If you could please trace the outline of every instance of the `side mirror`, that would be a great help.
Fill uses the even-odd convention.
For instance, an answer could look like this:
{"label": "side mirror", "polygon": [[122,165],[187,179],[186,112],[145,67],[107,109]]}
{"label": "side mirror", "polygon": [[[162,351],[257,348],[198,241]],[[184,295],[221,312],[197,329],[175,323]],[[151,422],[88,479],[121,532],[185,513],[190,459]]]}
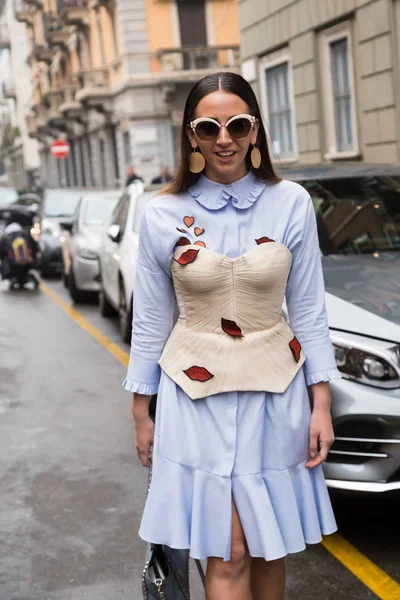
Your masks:
{"label": "side mirror", "polygon": [[69,221],[64,221],[66,222],[60,222],[59,224],[61,229],[67,230],[67,231],[71,232],[73,227],[73,222]]}
{"label": "side mirror", "polygon": [[121,230],[119,225],[113,224],[108,229],[107,234],[109,238],[113,241],[117,243],[120,241],[121,235]]}

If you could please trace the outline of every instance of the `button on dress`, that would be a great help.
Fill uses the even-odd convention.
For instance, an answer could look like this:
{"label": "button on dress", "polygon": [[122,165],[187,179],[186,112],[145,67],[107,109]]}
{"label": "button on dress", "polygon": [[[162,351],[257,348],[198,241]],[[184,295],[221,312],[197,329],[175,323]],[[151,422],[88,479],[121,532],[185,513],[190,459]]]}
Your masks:
{"label": "button on dress", "polygon": [[[139,533],[144,540],[182,549],[189,548],[191,557],[201,559],[212,556],[230,560],[232,508],[232,495],[237,507],[251,556],[274,560],[301,550],[337,529],[321,466],[308,470],[310,405],[307,386],[339,378],[327,324],[324,286],[314,209],[308,193],[298,184],[287,181],[276,183],[262,182],[251,172],[237,182],[227,185],[219,184],[201,176],[195,185],[177,196],[157,196],[148,203],[141,222],[138,262],[135,277],[133,331],[130,361],[124,387],[129,391],[149,395],[158,393],[153,461],[153,479],[145,507]],[[240,381],[233,376],[231,386],[224,377],[223,360],[217,366],[212,395],[203,395],[197,370],[185,369],[190,377],[198,378],[194,400],[184,390],[185,374],[169,376],[158,364],[174,325],[174,308],[177,301],[184,324],[187,301],[174,291],[171,263],[183,254],[180,244],[195,252],[185,255],[189,258],[207,250],[218,256],[238,259],[256,248],[260,241],[278,243],[291,253],[291,262],[285,295],[288,324],[301,348],[304,363],[294,370],[290,383],[283,392],[249,389],[241,379],[256,380],[252,368],[265,368],[265,376],[259,386],[267,387],[277,367],[271,346],[263,350],[261,363],[249,359]],[[194,336],[187,354],[206,360]],[[274,268],[274,252],[262,252],[258,257]],[[207,310],[219,318],[223,307],[210,301]],[[296,347],[282,356],[281,362],[296,360]],[[227,331],[237,331],[230,320],[224,320]]]}

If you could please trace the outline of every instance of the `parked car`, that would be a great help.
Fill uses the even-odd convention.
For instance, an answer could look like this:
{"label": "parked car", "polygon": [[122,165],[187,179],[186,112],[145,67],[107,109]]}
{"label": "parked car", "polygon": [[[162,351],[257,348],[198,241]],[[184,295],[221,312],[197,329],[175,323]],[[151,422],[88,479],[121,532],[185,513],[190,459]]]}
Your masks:
{"label": "parked car", "polygon": [[[329,488],[368,493],[400,490],[400,166],[357,163],[345,163],[281,169],[281,177],[299,182],[309,191],[316,211],[326,290],[326,301],[329,326],[337,364],[344,379],[331,381],[333,424],[336,438],[323,468]],[[143,196],[127,197],[117,205],[101,259],[102,290],[100,296],[102,313],[108,315],[113,308],[119,310],[121,331],[125,340],[129,340],[134,275],[137,256],[139,217],[131,229],[126,223],[131,224],[135,205],[139,207],[138,218],[152,192],[147,191]]]}
{"label": "parked car", "polygon": [[17,199],[12,202],[12,205],[17,205],[31,208],[31,209],[39,212],[41,202],[41,198],[38,194],[29,192],[31,193],[26,193],[19,195]]}
{"label": "parked car", "polygon": [[64,229],[61,236],[62,256],[62,277],[69,290],[71,297],[75,303],[83,300],[87,292],[93,292],[98,293],[100,288],[99,281],[99,271],[98,254],[104,232],[109,224],[112,212],[119,198],[120,191],[99,191],[98,193],[90,192],[81,196],[71,221],[61,221],[60,226]]}
{"label": "parked car", "polygon": [[25,228],[29,227],[32,228],[37,213],[36,209],[32,209],[32,207],[22,206],[12,203],[8,204],[10,205],[4,206],[0,206],[0,235],[4,230],[6,226],[12,222],[18,222],[21,226]]}
{"label": "parked car", "polygon": [[40,269],[42,276],[47,276],[60,275],[62,271],[61,234],[60,221],[67,219],[71,219],[81,196],[86,190],[68,189],[49,189],[45,191],[43,199],[41,203],[39,217],[35,229],[35,234],[39,243],[41,254]]}
{"label": "parked car", "polygon": [[18,197],[18,193],[17,192],[14,188],[6,187],[0,185],[0,207],[3,207],[8,205],[16,201]]}
{"label": "parked car", "polygon": [[400,166],[357,163],[300,167],[280,173],[284,178],[297,181],[307,189],[311,196],[316,210],[326,289],[326,298],[329,326],[337,363],[344,379],[331,382],[333,424],[336,438],[323,469],[330,488],[363,492],[382,492],[400,489]]}
{"label": "parked car", "polygon": [[103,244],[99,253],[100,275],[100,286],[99,303],[101,314],[106,317],[118,312],[121,337],[125,342],[129,342],[131,337],[132,317],[133,287],[136,269],[140,220],[146,202],[158,192],[161,186],[154,186],[144,189],[142,182],[136,181],[125,190],[114,209],[109,228],[104,238]]}

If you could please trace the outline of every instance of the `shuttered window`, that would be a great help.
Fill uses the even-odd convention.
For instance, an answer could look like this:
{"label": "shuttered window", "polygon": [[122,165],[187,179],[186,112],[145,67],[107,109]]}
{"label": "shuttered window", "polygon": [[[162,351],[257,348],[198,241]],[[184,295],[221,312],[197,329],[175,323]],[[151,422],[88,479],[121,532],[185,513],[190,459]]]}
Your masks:
{"label": "shuttered window", "polygon": [[348,37],[330,43],[332,87],[334,110],[336,141],[337,151],[342,152],[351,151],[354,147],[354,142],[351,103],[351,93],[349,73],[348,42]]}
{"label": "shuttered window", "polygon": [[291,107],[289,91],[289,66],[287,62],[283,63],[265,70],[268,109],[270,133],[274,151],[282,157],[287,157],[292,155],[294,150]]}

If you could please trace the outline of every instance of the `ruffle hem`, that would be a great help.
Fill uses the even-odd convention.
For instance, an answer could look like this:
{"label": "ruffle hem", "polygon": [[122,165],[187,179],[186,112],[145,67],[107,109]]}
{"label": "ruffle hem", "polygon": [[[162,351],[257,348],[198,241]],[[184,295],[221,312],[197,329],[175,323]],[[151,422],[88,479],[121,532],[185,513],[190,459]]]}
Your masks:
{"label": "ruffle hem", "polygon": [[316,384],[322,382],[328,382],[334,379],[341,379],[342,376],[338,369],[329,370],[324,372],[319,372],[308,374],[306,376],[306,385],[308,386]]}
{"label": "ruffle hem", "polygon": [[153,470],[153,479],[147,500],[139,533],[144,541],[156,543],[179,549],[189,548],[191,556],[196,559],[204,559],[210,556],[219,557],[226,561],[230,560],[231,526],[231,515],[226,508],[231,506],[231,496],[233,495],[252,557],[262,557],[266,560],[276,560],[290,553],[296,553],[305,549],[306,545],[319,543],[324,535],[332,534],[337,528],[321,466],[307,470],[304,462],[285,470],[265,470],[260,473],[223,477],[191,468],[156,455]]}
{"label": "ruffle hem", "polygon": [[158,393],[159,384],[147,384],[135,382],[127,378],[123,381],[122,385],[127,391],[141,394],[146,395],[152,395]]}

